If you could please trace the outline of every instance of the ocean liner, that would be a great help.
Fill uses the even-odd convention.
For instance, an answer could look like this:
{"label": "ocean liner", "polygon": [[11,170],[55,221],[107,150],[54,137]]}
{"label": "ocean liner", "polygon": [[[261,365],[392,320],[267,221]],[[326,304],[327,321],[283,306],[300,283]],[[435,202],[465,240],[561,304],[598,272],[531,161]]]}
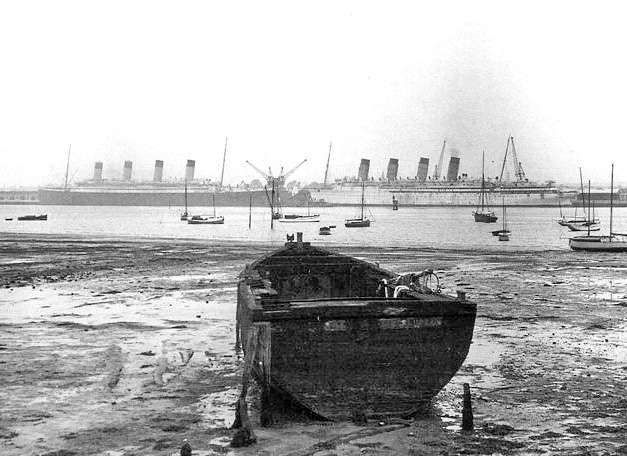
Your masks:
{"label": "ocean liner", "polygon": [[[235,186],[222,185],[222,179],[218,182],[194,179],[195,160],[188,160],[184,179],[174,182],[163,182],[163,161],[156,160],[153,181],[138,182],[131,179],[132,161],[125,162],[122,180],[107,180],[102,178],[102,162],[96,162],[93,178],[70,186],[44,187],[39,189],[37,199],[41,205],[184,206],[185,191],[184,184],[188,183],[188,206],[208,206],[214,194],[217,206],[246,206],[266,207],[269,203],[269,194],[273,186],[279,196],[279,203],[282,207],[333,206],[355,206],[360,204],[363,188],[365,204],[369,206],[451,206],[476,207],[481,192],[482,180],[469,178],[465,173],[459,174],[460,159],[455,152],[451,154],[446,174],[442,173],[446,142],[444,142],[438,163],[429,176],[429,158],[420,157],[416,177],[398,177],[399,160],[390,157],[386,176],[376,179],[369,176],[370,160],[362,158],[356,178],[346,178],[327,185],[328,161],[324,184],[310,185],[297,192],[288,191],[285,187],[286,178],[299,168],[306,160],[287,173],[276,176],[264,172],[247,162],[266,179],[265,187],[242,184]],[[558,207],[560,202],[577,204],[577,191],[562,191],[551,181],[544,184],[535,183],[526,178],[523,168],[516,155],[513,138],[509,136],[500,176],[484,180],[485,192],[489,201],[513,207],[519,206],[538,207]],[[506,163],[513,163],[515,179],[510,181],[504,178]]]}
{"label": "ocean liner", "polygon": [[[369,176],[370,160],[362,159],[359,168],[357,178],[343,180],[311,190],[311,200],[319,204],[338,205],[356,205],[360,201],[363,183],[365,190],[365,199],[368,205],[375,206],[455,206],[475,207],[482,190],[482,179],[471,179],[465,174],[459,175],[460,159],[454,151],[451,155],[446,175],[441,173],[446,145],[444,141],[438,164],[434,167],[433,174],[429,176],[429,158],[420,157],[416,176],[412,178],[398,178],[399,161],[395,158],[390,158],[385,177],[375,179]],[[516,154],[513,137],[509,136],[500,177],[485,180],[485,191],[489,201],[502,202],[508,206],[527,206],[532,207],[559,206],[561,200],[568,201],[577,194],[573,191],[562,191],[551,181],[544,184],[535,183],[528,180]],[[509,156],[514,165],[515,181],[507,181],[502,179]]]}
{"label": "ocean liner", "polygon": [[[209,206],[214,197],[216,206],[267,206],[272,184],[268,187],[243,185],[235,186],[225,186],[220,182],[196,179],[194,175],[195,169],[195,160],[187,160],[184,180],[173,182],[163,182],[163,160],[155,160],[153,180],[140,182],[132,180],[132,161],[125,161],[122,180],[103,180],[103,162],[96,162],[92,179],[86,180],[71,186],[43,187],[38,190],[38,199],[40,204],[45,205],[123,206],[176,206],[183,207],[185,202],[185,182],[187,182],[187,206]],[[284,206],[303,206],[307,204],[307,192],[302,192],[298,195],[293,195],[283,188],[280,194],[280,203]],[[296,169],[276,177],[266,174],[267,181],[283,187],[286,178]]]}

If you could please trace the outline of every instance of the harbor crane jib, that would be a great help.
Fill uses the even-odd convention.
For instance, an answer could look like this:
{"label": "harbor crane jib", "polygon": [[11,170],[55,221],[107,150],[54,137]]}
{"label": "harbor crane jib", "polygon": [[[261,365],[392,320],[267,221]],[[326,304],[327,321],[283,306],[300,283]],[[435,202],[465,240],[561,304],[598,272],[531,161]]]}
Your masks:
{"label": "harbor crane jib", "polygon": [[513,163],[514,169],[514,174],[516,177],[516,181],[520,183],[526,181],[526,176],[521,162],[519,162],[517,156],[514,142],[514,138],[510,135],[508,138],[508,140],[504,157],[500,176],[499,177],[499,181],[502,182],[507,159],[508,153],[511,143],[511,155]]}
{"label": "harbor crane jib", "polygon": [[266,179],[268,188],[272,188],[274,184],[274,188],[284,188],[286,180],[290,176],[308,160],[304,159],[303,161],[286,173],[283,173],[283,167],[281,167],[281,170],[278,176],[274,176],[270,167],[268,169],[268,173],[263,172],[263,171],[247,160],[246,161],[247,165],[248,164]]}

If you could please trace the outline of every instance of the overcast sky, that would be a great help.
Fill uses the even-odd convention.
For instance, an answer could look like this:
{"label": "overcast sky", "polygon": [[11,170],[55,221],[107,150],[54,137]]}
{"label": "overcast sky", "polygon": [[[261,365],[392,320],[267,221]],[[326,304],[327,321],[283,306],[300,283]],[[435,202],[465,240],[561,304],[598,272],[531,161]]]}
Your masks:
{"label": "overcast sky", "polygon": [[580,165],[586,180],[609,184],[610,166],[615,163],[615,179],[627,182],[627,151],[621,136],[626,123],[627,39],[622,2],[436,2],[406,2],[142,1],[54,1],[0,1],[0,187],[63,183],[68,149],[71,143],[70,177],[75,181],[91,177],[95,160],[104,162],[104,177],[121,176],[124,160],[132,160],[135,179],[151,178],[155,159],[165,160],[164,177],[183,177],[186,159],[196,159],[196,175],[219,181],[226,136],[228,140],[224,183],[236,183],[260,177],[245,159],[265,170],[289,170],[308,159],[289,179],[322,182],[331,140],[333,144],[329,172],[332,179],[356,174],[361,157],[371,159],[371,175],[381,175],[390,157],[399,158],[400,176],[414,176],[421,155],[436,163],[443,141],[460,152],[460,172],[480,176],[482,150],[486,155],[486,175],[499,174],[509,133],[515,137],[516,151],[529,179],[539,181],[578,182]]}

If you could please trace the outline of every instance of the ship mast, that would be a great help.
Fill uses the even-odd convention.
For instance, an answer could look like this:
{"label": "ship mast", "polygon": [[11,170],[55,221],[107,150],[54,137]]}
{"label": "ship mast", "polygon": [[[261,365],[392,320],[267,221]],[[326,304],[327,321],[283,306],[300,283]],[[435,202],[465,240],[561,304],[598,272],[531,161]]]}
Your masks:
{"label": "ship mast", "polygon": [[525,180],[525,175],[521,162],[518,161],[518,157],[517,156],[514,142],[514,138],[510,135],[511,142],[512,146],[512,156],[514,163],[514,168],[517,181],[521,182]]}
{"label": "ship mast", "polygon": [[325,173],[324,178],[324,185],[326,188],[327,184],[328,172],[329,167],[330,157],[332,146],[332,142],[331,140],[329,147],[328,157],[326,165]]}
{"label": "ship mast", "polygon": [[510,141],[511,135],[507,137],[509,138],[508,139],[506,149],[503,161],[501,172],[499,178],[499,182],[502,183],[503,175],[505,167],[507,156],[509,148]]}
{"label": "ship mast", "polygon": [[508,140],[506,149],[503,161],[501,172],[499,179],[502,182],[503,175],[506,163],[507,157],[508,152],[510,147],[510,140],[511,142],[511,151],[512,159],[514,163],[514,174],[518,182],[524,181],[525,177],[525,173],[523,169],[522,165],[518,160],[515,148],[514,139],[510,133]]}
{"label": "ship mast", "polygon": [[226,152],[227,150],[228,136],[225,140],[225,144],[223,157],[223,161],[221,175],[220,183],[220,187],[222,187],[223,183],[223,179],[225,166]]}
{"label": "ship mast", "polygon": [[435,179],[438,180],[440,176],[441,169],[443,164],[444,152],[445,152],[446,140],[443,143],[443,144],[441,152],[438,163],[435,169],[434,176]]}
{"label": "ship mast", "polygon": [[485,187],[484,166],[485,158],[485,154],[486,153],[482,152],[482,172],[481,193],[481,208],[482,214],[484,211],[484,207]]}
{"label": "ship mast", "polygon": [[613,193],[614,169],[614,165],[612,162],[611,173],[611,183],[610,204],[610,221],[609,238],[610,243],[612,240],[612,234],[613,206]]}
{"label": "ship mast", "polygon": [[70,162],[71,143],[70,143],[68,152],[68,156],[66,166],[65,178],[64,185],[64,189],[67,189],[68,185],[69,166]]}

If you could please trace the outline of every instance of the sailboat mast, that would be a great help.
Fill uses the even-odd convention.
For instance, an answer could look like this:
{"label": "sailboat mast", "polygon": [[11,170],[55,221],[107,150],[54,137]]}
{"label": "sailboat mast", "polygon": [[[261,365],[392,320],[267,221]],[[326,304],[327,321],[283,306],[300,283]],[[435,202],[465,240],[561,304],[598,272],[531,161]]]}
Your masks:
{"label": "sailboat mast", "polygon": [[483,151],[482,156],[482,172],[481,193],[481,210],[483,213],[484,209],[484,206],[485,188],[484,165],[485,158],[485,154]]}
{"label": "sailboat mast", "polygon": [[506,229],[506,213],[505,200],[503,196],[503,231],[507,230]]}
{"label": "sailboat mast", "polygon": [[225,140],[225,145],[224,150],[222,167],[220,183],[220,187],[222,187],[223,183],[223,179],[225,166],[225,162],[227,149],[228,137]]}
{"label": "sailboat mast", "polygon": [[275,196],[275,182],[276,181],[272,180],[272,186],[271,199],[272,203],[271,204],[271,229],[273,229],[274,212]]}
{"label": "sailboat mast", "polygon": [[362,187],[361,206],[361,220],[365,219],[364,218],[364,196],[365,188],[365,184],[362,180]]}
{"label": "sailboat mast", "polygon": [[613,209],[613,176],[614,164],[612,164],[611,171],[611,184],[610,205],[610,226],[609,239],[611,243],[612,237],[612,229]]}
{"label": "sailboat mast", "polygon": [[581,190],[582,202],[582,206],[584,214],[585,214],[585,207],[586,209],[585,200],[585,196],[583,184],[582,174],[581,167],[580,168],[580,182]]}
{"label": "sailboat mast", "polygon": [[64,185],[64,189],[67,189],[68,185],[68,181],[69,169],[70,160],[71,144],[69,146],[68,155],[67,159],[65,176]]}
{"label": "sailboat mast", "polygon": [[252,216],[252,193],[249,193],[249,216],[248,225],[249,229],[251,228]]}
{"label": "sailboat mast", "polygon": [[591,222],[590,213],[590,188],[591,188],[590,184],[590,180],[589,179],[588,188],[588,219],[587,223],[588,231],[588,236],[590,236],[590,226]]}
{"label": "sailboat mast", "polygon": [[185,189],[184,196],[185,210],[186,215],[188,211],[188,203],[187,186],[187,179],[185,179]]}
{"label": "sailboat mast", "polygon": [[326,165],[325,173],[324,178],[324,185],[326,188],[328,176],[328,171],[329,167],[330,157],[332,146],[332,142],[331,140],[329,147],[328,157]]}

